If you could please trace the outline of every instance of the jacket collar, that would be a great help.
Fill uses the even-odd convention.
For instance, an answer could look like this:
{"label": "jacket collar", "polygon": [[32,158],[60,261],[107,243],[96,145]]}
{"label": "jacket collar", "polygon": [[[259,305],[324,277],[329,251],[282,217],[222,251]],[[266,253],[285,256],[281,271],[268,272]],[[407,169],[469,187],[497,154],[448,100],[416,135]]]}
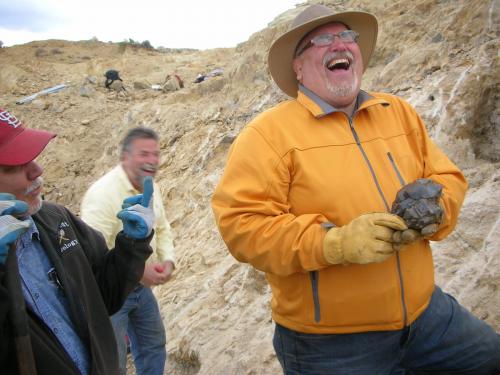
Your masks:
{"label": "jacket collar", "polygon": [[130,181],[121,163],[117,165],[116,170],[117,168],[118,181],[123,187],[130,195],[136,195],[140,192],[136,189],[134,187]]}
{"label": "jacket collar", "polygon": [[[312,91],[301,84],[299,84],[299,89],[297,99],[298,102],[311,112],[314,117],[318,119],[333,113],[342,112],[325,101]],[[376,97],[361,89],[358,95],[358,111],[372,105],[379,104],[386,106],[390,104],[387,101]]]}
{"label": "jacket collar", "polygon": [[35,239],[40,240],[40,237],[38,229],[32,217],[30,215],[28,219],[30,222],[30,226],[28,229],[21,238],[22,239]]}

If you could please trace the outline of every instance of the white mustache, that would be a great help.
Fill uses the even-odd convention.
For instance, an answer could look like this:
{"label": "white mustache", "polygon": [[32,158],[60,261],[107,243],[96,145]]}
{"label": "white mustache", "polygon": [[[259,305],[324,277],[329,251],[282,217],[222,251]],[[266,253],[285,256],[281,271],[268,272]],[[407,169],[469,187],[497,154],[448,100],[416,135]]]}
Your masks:
{"label": "white mustache", "polygon": [[346,58],[353,62],[354,62],[354,58],[353,54],[349,51],[344,51],[340,52],[328,52],[323,58],[323,63],[326,67],[326,64],[330,61],[334,59]]}
{"label": "white mustache", "polygon": [[150,170],[154,172],[156,172],[158,170],[158,166],[153,164],[146,163],[141,166],[142,169]]}
{"label": "white mustache", "polygon": [[39,177],[37,177],[31,185],[26,189],[25,194],[26,195],[30,194],[33,191],[37,189],[43,185],[43,179],[40,175]]}

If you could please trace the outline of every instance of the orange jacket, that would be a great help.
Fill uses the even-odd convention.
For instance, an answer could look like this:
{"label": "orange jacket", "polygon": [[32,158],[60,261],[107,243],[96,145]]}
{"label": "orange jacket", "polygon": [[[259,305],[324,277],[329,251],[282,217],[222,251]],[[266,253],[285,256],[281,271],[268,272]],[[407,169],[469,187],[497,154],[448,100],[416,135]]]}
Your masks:
{"label": "orange jacket", "polygon": [[434,288],[433,260],[429,243],[425,240],[406,247],[383,263],[364,265],[328,265],[323,255],[322,248],[325,231],[320,223],[329,222],[341,227],[365,212],[388,212],[398,190],[405,184],[420,178],[430,178],[444,186],[442,201],[446,217],[432,240],[441,240],[453,230],[464,198],[467,184],[461,172],[430,139],[422,121],[413,108],[403,100],[388,94],[360,92],[360,105],[352,121],[343,113],[336,110],[302,87],[296,100],[290,100],[264,112],[247,125],[232,145],[225,170],[212,199],[212,207],[222,236],[233,256],[240,261],[249,263],[265,273],[272,290],[272,311],[275,322],[293,330],[310,333],[343,333],[399,329],[415,320],[426,309]]}

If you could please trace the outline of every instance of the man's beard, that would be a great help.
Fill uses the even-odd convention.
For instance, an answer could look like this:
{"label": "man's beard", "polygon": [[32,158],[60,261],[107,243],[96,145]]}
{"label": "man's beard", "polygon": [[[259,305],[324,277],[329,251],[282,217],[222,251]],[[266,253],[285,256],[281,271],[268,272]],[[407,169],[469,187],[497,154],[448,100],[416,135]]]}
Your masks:
{"label": "man's beard", "polygon": [[[38,212],[41,208],[43,204],[43,201],[41,197],[41,192],[38,196],[34,197],[29,204],[28,215],[33,215]],[[39,175],[33,182],[26,190],[24,194],[26,196],[27,196],[33,191],[37,189],[43,185],[43,178]]]}
{"label": "man's beard", "polygon": [[342,85],[332,83],[330,80],[326,80],[326,87],[328,91],[337,97],[347,97],[356,94],[358,85],[358,79],[356,74],[354,78],[351,83],[340,84]]}
{"label": "man's beard", "polygon": [[326,87],[328,91],[332,94],[337,97],[348,97],[356,94],[358,89],[359,79],[358,75],[353,64],[355,64],[354,58],[353,54],[349,51],[345,51],[343,52],[332,52],[325,55],[323,59],[323,63],[325,66],[333,59],[344,58],[349,59],[352,63],[353,78],[351,82],[334,83],[327,79],[326,82]]}

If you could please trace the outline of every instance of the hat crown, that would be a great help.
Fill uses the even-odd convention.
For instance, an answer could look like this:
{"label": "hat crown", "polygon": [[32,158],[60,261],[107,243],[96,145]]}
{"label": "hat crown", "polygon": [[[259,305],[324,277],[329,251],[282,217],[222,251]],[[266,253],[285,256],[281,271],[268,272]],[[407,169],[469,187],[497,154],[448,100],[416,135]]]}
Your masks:
{"label": "hat crown", "polygon": [[332,15],[334,14],[332,10],[324,5],[317,4],[310,6],[304,10],[299,14],[297,16],[293,21],[291,25],[291,29],[292,29],[301,25],[322,17]]}
{"label": "hat crown", "polygon": [[10,141],[16,136],[24,130],[22,122],[13,115],[6,110],[0,108],[0,145]]}
{"label": "hat crown", "polygon": [[49,141],[57,135],[50,132],[25,128],[22,122],[6,110],[0,108],[0,165],[12,166],[25,164],[35,159],[43,150]]}
{"label": "hat crown", "polygon": [[368,65],[376,43],[378,28],[377,20],[374,15],[363,11],[351,10],[336,13],[329,8],[323,5],[315,4],[317,5],[310,5],[300,12],[290,24],[289,30],[276,39],[270,47],[268,55],[268,61],[269,71],[273,79],[281,90],[288,95],[292,97],[296,97],[299,84],[296,73],[293,68],[293,61],[295,57],[295,51],[297,46],[304,37],[317,28],[332,23],[340,23],[357,32],[359,36],[357,43],[361,52],[363,67],[365,70]]}
{"label": "hat crown", "polygon": [[3,125],[8,125],[14,128],[17,128],[18,126],[22,126],[22,124],[20,120],[19,120],[13,115],[6,110],[0,108],[0,124]]}

